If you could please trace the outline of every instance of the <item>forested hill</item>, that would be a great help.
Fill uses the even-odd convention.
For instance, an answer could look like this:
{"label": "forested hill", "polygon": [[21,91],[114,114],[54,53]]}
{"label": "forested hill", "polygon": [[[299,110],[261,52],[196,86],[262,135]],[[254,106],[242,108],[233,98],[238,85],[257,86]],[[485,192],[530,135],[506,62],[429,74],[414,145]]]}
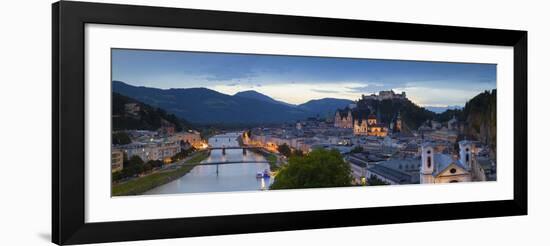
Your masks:
{"label": "forested hill", "polygon": [[496,102],[497,93],[496,89],[490,91],[486,91],[478,95],[466,103],[466,104],[463,110],[463,118],[466,123],[466,125],[464,133],[468,136],[473,136],[483,143],[488,144],[494,151],[496,148],[496,115],[497,107],[496,109],[497,100]]}
{"label": "forested hill", "polygon": [[[178,132],[179,131],[192,128],[191,124],[184,120],[176,117],[175,115],[168,113],[162,109],[153,107],[149,105],[128,97],[122,95],[113,91],[112,96],[112,127],[114,131],[119,130],[156,130],[161,127],[162,124],[167,122],[173,124]],[[135,113],[131,113],[126,110],[125,105],[129,103],[137,103],[139,109]]]}
{"label": "forested hill", "polygon": [[364,114],[357,117],[363,117],[371,113],[375,113],[381,122],[389,123],[394,121],[399,111],[401,115],[401,119],[408,129],[415,130],[424,122],[435,118],[437,114],[417,105],[407,99],[387,99],[383,100],[363,99],[357,102],[358,114]]}
{"label": "forested hill", "polygon": [[436,119],[441,122],[446,122],[455,116],[459,121],[464,123],[463,137],[478,140],[485,144],[489,145],[494,152],[496,149],[496,115],[497,93],[496,89],[489,91],[484,91],[468,101],[462,110],[458,109],[448,110],[440,114],[438,114]]}

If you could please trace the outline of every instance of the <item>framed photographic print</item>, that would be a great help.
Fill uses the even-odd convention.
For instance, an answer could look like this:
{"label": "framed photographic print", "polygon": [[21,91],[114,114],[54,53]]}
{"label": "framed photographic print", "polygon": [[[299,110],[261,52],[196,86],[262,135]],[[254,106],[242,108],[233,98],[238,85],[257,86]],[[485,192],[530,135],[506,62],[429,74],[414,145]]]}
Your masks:
{"label": "framed photographic print", "polygon": [[521,31],[216,11],[61,1],[53,5],[53,89],[52,232],[54,244],[75,244],[367,225],[522,215],[527,213],[527,31]]}

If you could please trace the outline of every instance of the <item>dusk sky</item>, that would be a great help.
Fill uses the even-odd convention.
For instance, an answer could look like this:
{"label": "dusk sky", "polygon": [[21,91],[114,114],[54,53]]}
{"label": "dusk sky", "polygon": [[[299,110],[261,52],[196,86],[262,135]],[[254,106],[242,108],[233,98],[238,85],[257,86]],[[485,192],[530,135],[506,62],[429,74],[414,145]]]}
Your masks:
{"label": "dusk sky", "polygon": [[363,94],[377,93],[378,91],[392,89],[396,92],[405,91],[412,101],[422,106],[434,106],[463,105],[467,101],[482,91],[496,88],[496,64],[476,64],[408,61],[313,57],[257,55],[218,53],[128,50],[112,49],[112,80],[119,80],[132,85],[160,88],[182,88],[205,87],[223,93],[232,95],[240,91],[254,90],[286,103],[299,104],[313,99],[328,98],[340,98],[356,100]]}

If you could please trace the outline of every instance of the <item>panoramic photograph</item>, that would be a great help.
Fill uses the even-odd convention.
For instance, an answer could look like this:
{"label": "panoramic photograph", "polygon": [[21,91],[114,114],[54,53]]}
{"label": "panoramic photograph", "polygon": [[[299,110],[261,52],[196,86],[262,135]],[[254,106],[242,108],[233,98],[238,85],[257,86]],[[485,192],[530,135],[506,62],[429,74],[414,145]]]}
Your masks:
{"label": "panoramic photograph", "polygon": [[392,185],[421,185],[451,183],[497,181],[496,146],[496,64],[487,64],[276,55],[127,49],[111,49],[111,196],[230,192],[268,192],[273,190],[348,187]]}

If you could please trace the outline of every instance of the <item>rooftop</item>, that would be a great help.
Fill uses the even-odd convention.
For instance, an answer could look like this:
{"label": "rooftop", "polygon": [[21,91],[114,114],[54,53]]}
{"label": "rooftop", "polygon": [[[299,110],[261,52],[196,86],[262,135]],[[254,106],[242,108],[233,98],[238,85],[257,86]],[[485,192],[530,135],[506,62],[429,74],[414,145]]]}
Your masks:
{"label": "rooftop", "polygon": [[453,159],[450,155],[444,154],[434,154],[435,170],[436,171],[432,174],[435,176],[439,175],[442,172],[450,165],[454,163],[455,164],[460,167],[464,169],[466,169],[459,160],[453,160]]}
{"label": "rooftop", "polygon": [[412,182],[412,176],[408,174],[385,166],[380,164],[379,164],[368,167],[369,171],[380,175],[394,182],[401,184],[407,184]]}

